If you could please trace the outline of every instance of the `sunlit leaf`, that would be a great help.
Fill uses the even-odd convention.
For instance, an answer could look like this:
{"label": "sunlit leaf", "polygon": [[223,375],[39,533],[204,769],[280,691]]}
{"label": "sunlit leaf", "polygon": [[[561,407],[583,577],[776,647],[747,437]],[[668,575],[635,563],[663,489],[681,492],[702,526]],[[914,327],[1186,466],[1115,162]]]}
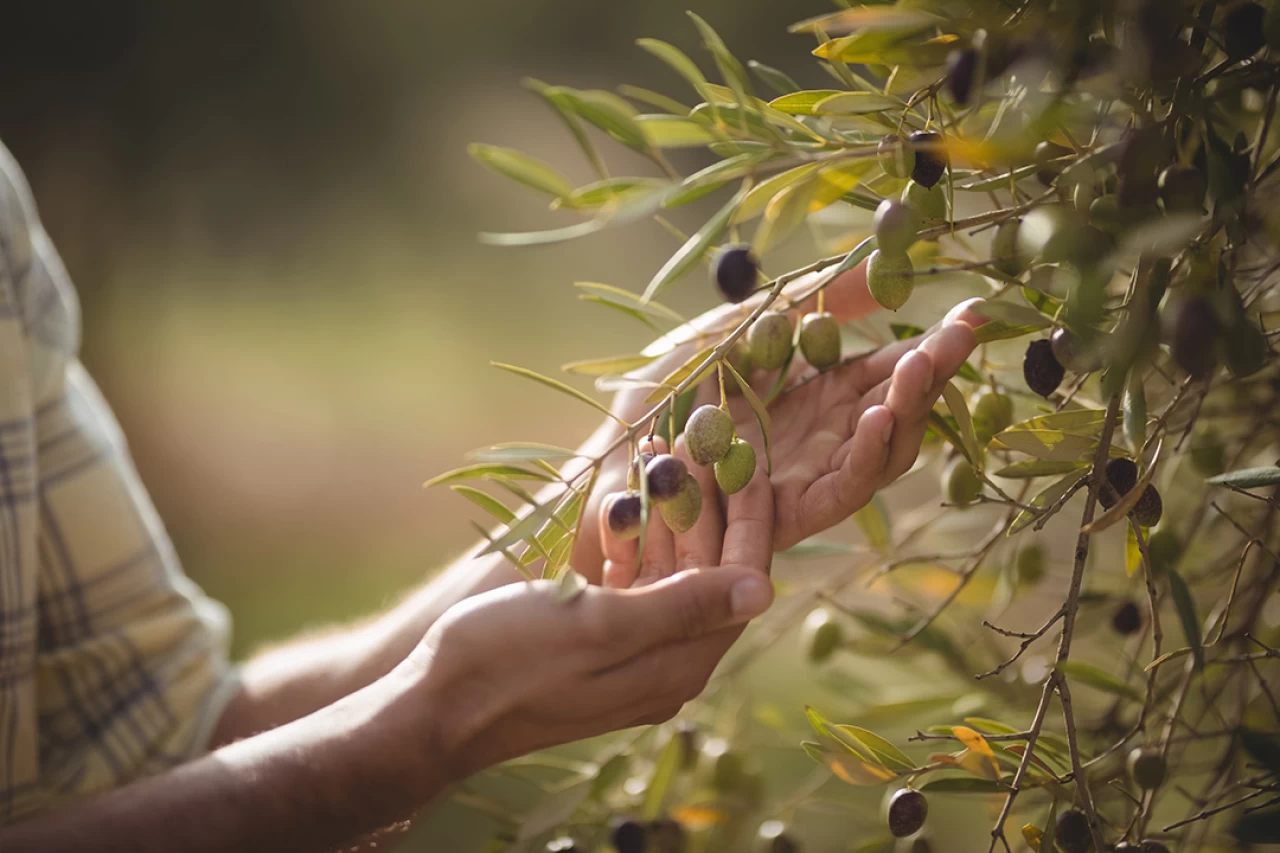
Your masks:
{"label": "sunlit leaf", "polygon": [[883,785],[897,778],[897,773],[883,766],[869,763],[853,755],[830,752],[823,755],[822,761],[836,777],[850,785],[871,787]]}
{"label": "sunlit leaf", "polygon": [[847,116],[881,112],[887,110],[902,110],[906,104],[898,98],[873,92],[844,92],[831,95],[815,104],[813,108],[813,115],[828,115]]}
{"label": "sunlit leaf", "polygon": [[1115,675],[1104,670],[1093,664],[1078,660],[1066,660],[1057,666],[1060,672],[1072,679],[1105,692],[1138,702],[1142,702],[1142,695],[1140,691]]}
{"label": "sunlit leaf", "polygon": [[1088,462],[1069,462],[1037,460],[1026,460],[1005,467],[995,472],[992,476],[1009,479],[1025,479],[1046,476],[1062,475],[1076,471],[1088,465]]}
{"label": "sunlit leaf", "polygon": [[772,426],[769,412],[750,385],[736,370],[726,358],[721,363],[732,379],[736,381],[743,397],[751,408],[761,430],[766,460],[766,472],[772,474],[771,452],[772,444]]}
{"label": "sunlit leaf", "polygon": [[1007,430],[993,437],[989,446],[994,449],[1015,450],[1043,460],[1062,462],[1081,462],[1091,459],[1097,448],[1097,438],[1050,429],[1024,429],[1022,430]]}
{"label": "sunlit leaf", "polygon": [[1091,436],[1100,435],[1105,418],[1105,411],[1100,409],[1076,409],[1033,417],[1015,424],[996,436],[1026,430],[1056,430],[1068,433]]}
{"label": "sunlit leaf", "polygon": [[863,5],[806,19],[787,27],[791,33],[822,31],[836,35],[857,30],[873,31],[883,29],[920,31],[943,23],[943,19],[924,11],[899,5],[888,4],[884,5]]}
{"label": "sunlit leaf", "polygon": [[575,451],[555,445],[533,442],[507,442],[470,452],[469,457],[481,462],[516,462],[570,458],[578,455]]}
{"label": "sunlit leaf", "polygon": [[503,524],[509,524],[516,519],[515,514],[505,505],[487,493],[465,485],[456,484],[451,486],[452,490],[463,496],[493,516]]}
{"label": "sunlit leaf", "polygon": [[[713,353],[715,347],[708,347],[692,355],[686,362],[663,378],[658,388],[645,400],[650,403],[657,403],[667,396],[694,373]],[[699,374],[697,379],[691,384],[691,388],[713,375],[715,370],[715,363],[711,362],[705,366]]]}
{"label": "sunlit leaf", "polygon": [[641,115],[636,117],[636,123],[651,146],[662,148],[700,147],[716,141],[717,137],[703,125],[686,117],[666,115]]}
{"label": "sunlit leaf", "polygon": [[733,216],[733,224],[742,224],[764,213],[770,201],[786,188],[812,177],[820,167],[816,164],[807,164],[775,175],[754,186],[742,200]]}
{"label": "sunlit leaf", "polygon": [[763,256],[769,249],[789,236],[807,217],[816,185],[814,179],[810,178],[784,188],[773,197],[766,206],[763,218],[754,235],[753,248],[758,256]]}
{"label": "sunlit leaf", "polygon": [[658,179],[635,177],[620,177],[600,180],[577,188],[557,203],[562,206],[580,210],[590,209],[613,203],[629,195],[652,192],[666,186],[665,182]]}
{"label": "sunlit leaf", "polygon": [[980,344],[989,342],[1019,338],[1043,329],[1043,325],[1011,325],[998,320],[992,320],[978,327],[974,332],[975,341]]}
{"label": "sunlit leaf", "polygon": [[1209,478],[1205,481],[1212,485],[1230,486],[1243,489],[1267,486],[1280,485],[1280,467],[1268,466],[1238,470],[1229,472]]}
{"label": "sunlit leaf", "polygon": [[899,770],[912,770],[916,768],[915,763],[896,746],[887,740],[871,731],[854,725],[841,724],[833,727],[844,734],[855,739],[867,749],[884,764],[892,768],[896,766]]}
{"label": "sunlit leaf", "polygon": [[607,177],[607,169],[574,111],[567,101],[552,87],[540,81],[527,77],[523,84],[540,95],[552,108],[571,133],[598,176],[602,178]]}
{"label": "sunlit leaf", "polygon": [[643,301],[639,295],[615,286],[592,282],[576,282],[574,286],[595,297],[634,309],[644,314],[678,325],[683,325],[686,321],[684,317],[665,305],[654,300]]}
{"label": "sunlit leaf", "polygon": [[883,551],[888,549],[892,543],[892,531],[890,518],[885,503],[877,492],[869,502],[853,514],[853,519],[867,541],[873,548]]}
{"label": "sunlit leaf", "polygon": [[520,822],[516,843],[525,843],[540,835],[549,831],[569,820],[585,801],[591,790],[591,780],[586,780],[573,783],[541,798],[523,818]]}
{"label": "sunlit leaf", "polygon": [[[1085,468],[1068,474],[1061,479],[1056,481],[1034,497],[1029,505],[1039,510],[1045,509],[1054,504],[1064,496],[1082,479],[1087,475],[1089,469]],[[1024,509],[1018,515],[1010,526],[1008,533],[1011,536],[1035,521],[1038,516]]]}
{"label": "sunlit leaf", "polygon": [[563,365],[561,369],[567,372],[581,375],[598,376],[614,374],[624,374],[642,368],[653,362],[657,356],[637,355],[631,355],[571,362]]}
{"label": "sunlit leaf", "polygon": [[573,192],[573,186],[566,177],[548,164],[514,149],[477,143],[473,143],[467,148],[471,156],[492,170],[534,189],[559,197],[567,196]]}
{"label": "sunlit leaf", "polygon": [[674,99],[660,93],[640,87],[626,84],[622,84],[616,88],[619,94],[631,99],[655,108],[665,113],[680,116],[686,116],[690,111],[689,107]]}
{"label": "sunlit leaf", "polygon": [[648,820],[653,820],[661,816],[666,799],[680,767],[682,750],[681,740],[677,737],[671,737],[663,748],[645,790],[644,800],[641,806],[641,818]]}
{"label": "sunlit leaf", "polygon": [[998,320],[1010,326],[1029,328],[1046,328],[1052,325],[1052,320],[1030,306],[1014,302],[998,300],[985,300],[969,309],[976,313],[994,320]]}
{"label": "sunlit leaf", "polygon": [[496,477],[505,477],[517,479],[550,482],[555,479],[548,474],[540,471],[535,471],[518,466],[503,464],[478,464],[461,467],[441,474],[424,482],[424,488],[474,479],[490,479]]}
{"label": "sunlit leaf", "polygon": [[713,827],[729,820],[730,816],[728,812],[711,806],[701,805],[676,806],[670,810],[670,817],[687,829],[695,832]]}
{"label": "sunlit leaf", "polygon": [[649,302],[663,290],[701,260],[708,248],[720,240],[727,229],[731,218],[749,191],[749,182],[745,182],[738,192],[715,214],[666,262],[649,283],[642,297],[642,301]]}
{"label": "sunlit leaf", "polygon": [[749,60],[747,64],[750,70],[756,74],[758,78],[768,86],[781,94],[796,91],[799,87],[795,81],[782,71],[755,60]]}
{"label": "sunlit leaf", "polygon": [[644,152],[649,149],[649,143],[636,121],[634,108],[622,98],[612,93],[599,90],[577,90],[566,87],[551,87],[552,92],[563,99],[578,116],[597,127],[617,141],[636,151]]}
{"label": "sunlit leaf", "polygon": [[983,457],[979,446],[971,416],[963,393],[957,388],[953,382],[948,382],[943,391],[943,397],[952,415],[956,419],[958,431],[966,450],[966,456],[977,471],[981,472],[983,468]]}
{"label": "sunlit leaf", "polygon": [[1002,793],[1008,790],[1007,786],[995,780],[969,777],[947,777],[935,779],[927,783],[920,788],[921,792],[928,794],[989,794]]}
{"label": "sunlit leaf", "polygon": [[1126,527],[1125,564],[1126,575],[1131,577],[1142,565],[1141,551],[1133,524]]}
{"label": "sunlit leaf", "polygon": [[612,414],[607,406],[582,392],[555,379],[543,375],[529,369],[498,362],[491,362],[492,366],[539,383],[583,402],[603,413],[613,418]]}
{"label": "sunlit leaf", "polygon": [[833,96],[847,93],[841,90],[829,89],[821,90],[794,91],[769,102],[770,106],[783,112],[794,115],[815,115],[814,108],[817,104]]}
{"label": "sunlit leaf", "polygon": [[954,726],[951,733],[972,752],[989,760],[991,768],[994,773],[994,778],[999,778],[1000,772],[991,747],[983,736],[973,729],[966,726]]}

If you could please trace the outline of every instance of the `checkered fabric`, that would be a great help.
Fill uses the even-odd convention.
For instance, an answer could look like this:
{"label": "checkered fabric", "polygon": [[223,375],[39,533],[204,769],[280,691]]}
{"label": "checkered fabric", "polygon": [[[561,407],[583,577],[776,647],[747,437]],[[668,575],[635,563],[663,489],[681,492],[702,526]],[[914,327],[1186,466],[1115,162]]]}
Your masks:
{"label": "checkered fabric", "polygon": [[9,152],[0,145],[0,823],[10,822],[61,800],[117,786],[184,761],[204,751],[216,720],[237,686],[226,656],[229,623],[226,612],[183,575],[165,531],[132,465],[119,426],[78,360],[79,308],[64,268],[38,221],[26,182]]}

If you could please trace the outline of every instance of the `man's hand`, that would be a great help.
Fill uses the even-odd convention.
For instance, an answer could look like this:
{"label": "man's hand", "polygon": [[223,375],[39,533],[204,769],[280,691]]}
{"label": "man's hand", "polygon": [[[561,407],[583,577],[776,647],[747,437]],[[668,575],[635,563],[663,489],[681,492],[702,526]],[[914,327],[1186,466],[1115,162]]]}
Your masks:
{"label": "man's hand", "polygon": [[[701,692],[717,663],[749,619],[763,612],[773,600],[767,573],[772,552],[771,490],[763,476],[729,499],[722,515],[708,468],[697,473],[706,497],[701,518],[687,534],[674,535],[655,517],[650,525],[645,560],[652,583],[630,589],[589,587],[571,602],[559,601],[554,582],[517,583],[470,598],[445,612],[404,667],[420,669],[429,707],[439,709],[435,741],[453,775],[463,776],[494,763],[541,748],[636,725],[665,721]],[[621,560],[634,558],[635,542],[610,553]]]}
{"label": "man's hand", "polygon": [[[811,369],[797,361],[791,383],[796,386],[771,405],[775,531],[773,545],[781,550],[836,524],[867,503],[873,494],[909,469],[918,455],[930,412],[946,384],[976,346],[972,329],[986,320],[972,311],[972,301],[956,306],[941,323],[920,336],[892,344],[798,384]],[[740,305],[721,305],[655,343],[651,350],[670,350],[637,375],[657,381],[695,353],[698,335],[705,330],[727,331],[764,297],[758,296]],[[866,287],[865,264],[841,275],[826,288],[825,308],[843,323],[879,309]],[[618,452],[607,461],[588,506],[588,519],[599,515],[604,495],[624,488],[628,454]],[[608,554],[608,539],[592,526],[584,529],[574,556],[574,566],[590,577]],[[619,392],[612,409],[624,421],[633,422],[651,410],[647,387]],[[760,459],[764,454],[758,427],[745,401],[739,399],[729,401],[739,433],[755,444]],[[784,292],[791,294],[809,293],[822,272],[793,281]],[[700,388],[698,403],[715,402],[719,394],[711,380]],[[753,384],[762,392],[777,374],[761,373]],[[816,309],[816,299],[809,298],[792,315]]]}

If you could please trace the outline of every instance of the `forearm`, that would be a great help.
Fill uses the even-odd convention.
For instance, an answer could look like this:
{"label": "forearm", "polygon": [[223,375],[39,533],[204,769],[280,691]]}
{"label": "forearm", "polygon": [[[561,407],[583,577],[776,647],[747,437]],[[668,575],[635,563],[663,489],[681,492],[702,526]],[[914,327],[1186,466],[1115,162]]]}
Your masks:
{"label": "forearm", "polygon": [[248,853],[327,851],[349,845],[369,833],[406,818],[440,792],[450,781],[430,736],[411,734],[430,730],[419,721],[434,713],[411,676],[398,672],[321,711],[264,734],[239,742],[177,769],[0,831],[0,849],[12,853],[78,853],[85,850],[116,853],[197,853],[232,850]]}
{"label": "forearm", "polygon": [[[415,648],[432,624],[451,606],[474,595],[514,582],[520,577],[502,555],[479,555],[479,546],[388,611],[359,625],[347,626],[295,640],[257,655],[241,669],[242,689],[223,714],[213,736],[214,747],[276,727],[313,712],[369,684],[392,670]],[[603,559],[597,525],[585,522],[573,560],[575,569],[598,582]],[[607,422],[581,448],[582,454],[598,455],[617,434],[617,426]],[[576,459],[565,468],[569,476],[586,464]],[[601,483],[598,494],[617,489],[617,483]],[[593,518],[589,508],[586,518]]]}

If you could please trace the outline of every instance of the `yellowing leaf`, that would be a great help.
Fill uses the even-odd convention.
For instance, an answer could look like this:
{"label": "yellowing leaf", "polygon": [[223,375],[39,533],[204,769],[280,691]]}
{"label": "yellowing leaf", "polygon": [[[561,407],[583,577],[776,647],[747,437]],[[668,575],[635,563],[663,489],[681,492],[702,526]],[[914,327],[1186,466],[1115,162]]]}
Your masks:
{"label": "yellowing leaf", "polygon": [[999,769],[992,749],[983,736],[973,729],[966,726],[956,726],[952,728],[952,732],[970,751],[989,759],[991,768],[995,775],[991,778],[999,778]]}
{"label": "yellowing leaf", "polygon": [[850,754],[827,753],[823,757],[823,762],[836,777],[849,784],[857,786],[875,786],[882,785],[896,778],[897,774],[885,767],[871,764]]}
{"label": "yellowing leaf", "polygon": [[702,806],[691,805],[687,806],[679,806],[671,809],[670,816],[688,830],[696,831],[712,827],[728,820],[729,815],[725,811],[709,806]]}
{"label": "yellowing leaf", "polygon": [[1125,568],[1127,576],[1132,576],[1141,566],[1141,552],[1134,527],[1130,525],[1126,527],[1127,533],[1125,549]]}
{"label": "yellowing leaf", "polygon": [[1032,850],[1039,850],[1043,835],[1043,831],[1037,826],[1029,823],[1020,828],[1025,841]]}

